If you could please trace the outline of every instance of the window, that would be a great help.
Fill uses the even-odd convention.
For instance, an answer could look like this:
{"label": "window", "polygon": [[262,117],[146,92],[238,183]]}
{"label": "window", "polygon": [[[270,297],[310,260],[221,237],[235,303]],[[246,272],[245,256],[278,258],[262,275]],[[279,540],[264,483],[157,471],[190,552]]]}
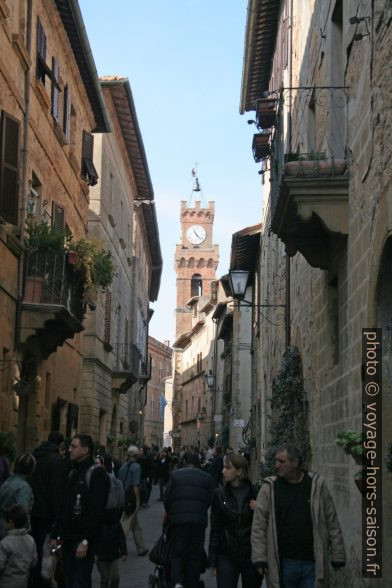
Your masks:
{"label": "window", "polygon": [[53,118],[57,123],[59,119],[59,94],[60,90],[59,83],[59,64],[57,58],[53,57],[52,60],[52,83],[51,98],[52,102],[51,111]]}
{"label": "window", "polygon": [[62,232],[64,229],[64,208],[53,202],[52,205],[52,226],[55,227],[58,231]]}
{"label": "window", "polygon": [[37,79],[41,81],[45,86],[45,76],[48,75],[50,79],[55,80],[52,73],[46,62],[47,44],[46,36],[42,26],[39,20],[37,20],[37,58],[36,75]]}
{"label": "window", "polygon": [[200,274],[195,274],[192,276],[191,283],[191,297],[196,296],[201,296],[202,294],[202,278]]}
{"label": "window", "polygon": [[111,306],[112,296],[110,290],[106,290],[105,303],[105,310],[104,333],[104,343],[109,344],[110,344],[111,330]]}
{"label": "window", "polygon": [[82,170],[81,174],[83,179],[91,186],[97,185],[98,175],[93,162],[93,156],[94,136],[90,133],[83,131],[82,156]]}
{"label": "window", "polygon": [[63,95],[63,131],[67,142],[69,142],[70,119],[70,99],[69,86],[65,84]]}
{"label": "window", "polygon": [[45,75],[47,74],[46,55],[47,43],[45,34],[42,26],[39,20],[37,22],[37,62],[36,77],[45,85]]}
{"label": "window", "polygon": [[20,125],[19,121],[10,116],[3,111],[1,117],[0,140],[0,216],[7,222],[17,225],[18,219],[18,183],[19,153],[20,149],[19,145],[20,137],[19,129]]}

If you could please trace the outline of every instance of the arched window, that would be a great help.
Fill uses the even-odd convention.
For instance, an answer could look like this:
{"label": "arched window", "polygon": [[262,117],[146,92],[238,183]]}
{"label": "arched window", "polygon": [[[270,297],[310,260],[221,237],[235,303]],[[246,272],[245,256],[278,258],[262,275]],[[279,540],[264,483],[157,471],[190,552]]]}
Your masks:
{"label": "arched window", "polygon": [[202,294],[202,276],[199,274],[195,274],[192,276],[191,283],[191,297],[196,296],[201,296]]}

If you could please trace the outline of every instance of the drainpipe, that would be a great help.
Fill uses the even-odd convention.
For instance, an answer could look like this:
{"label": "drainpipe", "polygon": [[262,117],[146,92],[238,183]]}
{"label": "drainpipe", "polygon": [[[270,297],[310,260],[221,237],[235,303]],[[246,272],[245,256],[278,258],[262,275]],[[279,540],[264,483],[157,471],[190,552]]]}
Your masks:
{"label": "drainpipe", "polygon": [[[291,94],[293,71],[292,63],[293,47],[293,28],[294,24],[293,17],[293,0],[289,0],[289,29],[290,31],[289,46],[289,99],[290,109],[288,113],[288,142],[289,152],[292,152],[292,115],[291,110],[292,106]],[[291,344],[291,332],[290,293],[290,257],[286,251],[286,297],[285,320],[285,345],[287,349]]]}
{"label": "drainpipe", "polygon": [[[23,246],[24,241],[24,237],[27,207],[28,166],[29,154],[29,134],[30,112],[30,66],[28,66],[25,72],[24,86],[25,94],[25,107],[23,121],[22,169],[20,225],[19,229],[20,235],[20,240]],[[20,341],[21,315],[21,309],[23,290],[24,253],[22,251],[18,264],[18,295],[15,320],[15,336],[14,338],[16,348]],[[28,0],[27,7],[26,46],[28,54],[31,56],[32,27],[32,0]]]}

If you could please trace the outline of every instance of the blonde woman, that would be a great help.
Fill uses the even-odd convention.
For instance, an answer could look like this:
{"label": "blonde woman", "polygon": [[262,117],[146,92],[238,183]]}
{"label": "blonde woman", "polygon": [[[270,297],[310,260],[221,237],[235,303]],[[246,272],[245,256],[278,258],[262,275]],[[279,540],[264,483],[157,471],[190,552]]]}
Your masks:
{"label": "blonde woman", "polygon": [[251,531],[255,494],[255,490],[249,478],[248,463],[245,457],[238,453],[226,455],[223,465],[223,477],[224,485],[215,490],[211,513],[211,526],[209,546],[209,563],[217,577],[217,588],[236,588],[240,575],[242,580],[242,588],[257,588],[261,585],[262,577],[258,574],[251,561]]}

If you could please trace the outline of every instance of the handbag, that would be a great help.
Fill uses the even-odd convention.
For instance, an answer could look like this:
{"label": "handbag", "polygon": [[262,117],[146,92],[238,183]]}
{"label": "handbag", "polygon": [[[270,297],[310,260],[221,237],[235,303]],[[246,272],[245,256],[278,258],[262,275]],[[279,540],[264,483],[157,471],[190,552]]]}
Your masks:
{"label": "handbag", "polygon": [[171,545],[168,531],[168,527],[164,527],[160,536],[158,540],[154,546],[149,553],[149,557],[150,561],[157,565],[165,567],[169,566],[170,562],[171,552]]}

